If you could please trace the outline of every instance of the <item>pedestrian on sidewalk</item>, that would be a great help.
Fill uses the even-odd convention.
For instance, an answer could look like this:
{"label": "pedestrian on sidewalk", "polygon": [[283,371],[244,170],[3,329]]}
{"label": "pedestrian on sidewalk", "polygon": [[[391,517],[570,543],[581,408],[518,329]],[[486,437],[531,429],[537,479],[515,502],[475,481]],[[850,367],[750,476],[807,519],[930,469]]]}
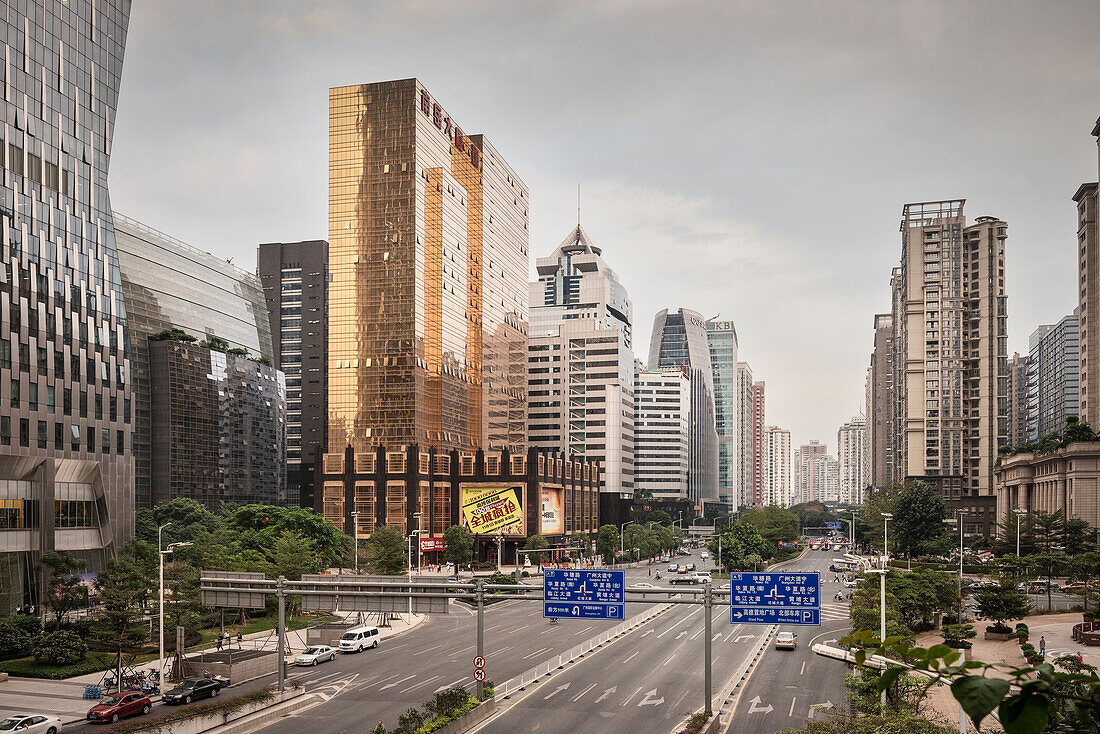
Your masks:
{"label": "pedestrian on sidewalk", "polygon": [[242,632],[238,629],[237,638],[238,650],[243,649],[242,645],[243,641],[243,636]]}
{"label": "pedestrian on sidewalk", "polygon": [[219,633],[216,642],[216,650],[220,652],[223,648],[223,639]]}
{"label": "pedestrian on sidewalk", "polygon": [[1041,636],[1039,646],[1040,654],[1044,660],[1046,656],[1046,647],[1045,636]]}

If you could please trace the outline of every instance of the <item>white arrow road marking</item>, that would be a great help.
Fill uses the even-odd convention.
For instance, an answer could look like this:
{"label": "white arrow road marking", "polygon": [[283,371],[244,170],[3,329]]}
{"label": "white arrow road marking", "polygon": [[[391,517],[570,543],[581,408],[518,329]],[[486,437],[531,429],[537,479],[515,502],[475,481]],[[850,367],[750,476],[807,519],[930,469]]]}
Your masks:
{"label": "white arrow road marking", "polygon": [[652,698],[657,694],[657,689],[655,688],[645,694],[644,698],[636,705],[639,707],[649,705],[658,705],[663,704],[665,698]]}
{"label": "white arrow road marking", "polygon": [[578,701],[581,698],[593,688],[598,684],[594,683],[579,694],[571,699],[574,702]]}
{"label": "white arrow road marking", "polygon": [[748,702],[751,704],[748,713],[769,713],[774,709],[770,704],[765,707],[760,706],[761,700],[759,696],[756,696]]}
{"label": "white arrow road marking", "polygon": [[611,688],[604,690],[600,697],[594,703],[600,703],[617,690],[617,687],[613,686]]}
{"label": "white arrow road marking", "polygon": [[715,634],[712,637],[712,642],[716,640],[722,636],[722,632],[721,634],[720,632]]}
{"label": "white arrow road marking", "polygon": [[655,631],[652,629],[650,629],[645,632],[638,637],[643,638],[653,633]]}
{"label": "white arrow road marking", "polygon": [[734,643],[738,643],[745,639],[751,639],[756,636],[752,634],[748,634],[746,635],[740,635],[735,638]]}
{"label": "white arrow road marking", "polygon": [[544,697],[544,700],[547,700],[553,697],[557,694],[569,688],[571,682],[567,682],[557,687],[554,691],[553,691]]}
{"label": "white arrow road marking", "polygon": [[468,680],[468,676],[464,676],[435,690],[433,693],[438,693],[442,691],[447,690],[454,687],[459,684]]}
{"label": "white arrow road marking", "polygon": [[828,702],[822,703],[812,704],[809,708],[809,718],[813,720],[815,712],[822,709],[826,710],[830,709],[834,707],[834,704],[830,701],[826,701]]}
{"label": "white arrow road marking", "polygon": [[621,706],[623,707],[627,706],[636,695],[643,689],[640,685],[628,698]]}
{"label": "white arrow road marking", "polygon": [[411,675],[381,687],[379,690],[385,690],[394,687],[399,684],[416,677],[416,674]]}
{"label": "white arrow road marking", "polygon": [[[359,674],[353,674],[349,678],[326,685],[313,693],[326,702],[342,692],[346,688],[357,678]],[[327,689],[332,689],[332,693],[324,693]]]}
{"label": "white arrow road marking", "polygon": [[684,630],[682,630],[676,635],[675,639],[679,639],[684,636],[688,635],[688,631]]}
{"label": "white arrow road marking", "polygon": [[402,694],[424,685],[429,684],[434,681],[442,677],[442,675],[437,675],[419,683],[415,684],[411,686],[400,691]]}

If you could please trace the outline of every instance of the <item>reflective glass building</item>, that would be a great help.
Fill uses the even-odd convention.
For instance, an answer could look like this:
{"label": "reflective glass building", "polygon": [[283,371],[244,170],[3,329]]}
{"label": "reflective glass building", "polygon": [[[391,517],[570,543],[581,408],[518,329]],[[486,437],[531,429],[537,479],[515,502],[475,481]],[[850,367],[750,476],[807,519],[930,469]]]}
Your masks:
{"label": "reflective glass building", "polygon": [[[118,254],[133,351],[134,393],[134,444],[137,507],[149,507],[179,496],[190,497],[214,508],[223,501],[286,503],[297,499],[288,497],[285,475],[285,387],[282,373],[271,366],[272,340],[266,306],[257,276],[116,212]],[[196,344],[154,341],[149,338],[174,327],[196,338]],[[213,350],[202,348],[198,343],[225,340]]]}
{"label": "reflective glass building", "polygon": [[720,498],[736,507],[741,499],[738,494],[737,481],[739,439],[737,435],[738,425],[737,336],[733,321],[708,320],[705,325],[709,348],[714,390],[715,416],[716,431],[718,435],[718,485]]}
{"label": "reflective glass building", "polygon": [[718,435],[716,431],[713,372],[706,324],[699,313],[686,309],[679,309],[672,314],[666,309],[656,314],[650,344],[649,369],[681,367],[688,369],[692,381],[691,400],[691,465],[688,481],[689,498],[695,502],[707,498],[718,499]]}
{"label": "reflective glass building", "polygon": [[528,272],[527,187],[483,136],[466,134],[416,79],[406,79],[330,89],[329,206],[329,452],[342,452],[349,444],[358,452],[377,445],[421,444],[446,450],[484,448],[523,451],[526,446],[527,276]]}
{"label": "reflective glass building", "polygon": [[133,460],[130,454],[131,410],[130,359],[126,321],[107,185],[110,150],[131,3],[122,0],[6,2],[0,11],[0,37],[4,45],[0,136],[0,406],[0,615],[22,604],[39,604],[34,566],[42,551],[58,548],[86,558],[93,571],[133,532]]}

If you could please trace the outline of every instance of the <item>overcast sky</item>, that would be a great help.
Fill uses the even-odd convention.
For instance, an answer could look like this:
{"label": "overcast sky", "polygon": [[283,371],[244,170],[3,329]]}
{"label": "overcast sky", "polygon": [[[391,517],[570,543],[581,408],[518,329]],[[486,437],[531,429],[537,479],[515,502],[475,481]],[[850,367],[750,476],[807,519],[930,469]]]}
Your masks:
{"label": "overcast sky", "polygon": [[486,134],[530,188],[531,257],[549,254],[576,222],[576,183],[583,184],[583,225],[628,289],[634,304],[636,354],[645,357],[655,311],[682,306],[735,321],[741,357],[767,385],[767,422],[789,428],[795,445],[819,438],[835,452],[837,427],[861,409],[875,313],[889,311],[888,277],[900,254],[899,216],[905,202],[965,197],[968,218],[991,214],[1006,220],[1011,349],[1026,353],[1028,335],[1040,323],[1052,323],[1074,309],[1076,218],[1072,195],[1080,183],[1097,178],[1097,149],[1090,131],[1100,115],[1100,2],[1041,2],[657,2],[516,2],[361,2],[140,0],[132,8],[110,175],[114,208],[251,271],[258,242],[327,238],[327,89],[334,86],[417,76],[466,132]]}

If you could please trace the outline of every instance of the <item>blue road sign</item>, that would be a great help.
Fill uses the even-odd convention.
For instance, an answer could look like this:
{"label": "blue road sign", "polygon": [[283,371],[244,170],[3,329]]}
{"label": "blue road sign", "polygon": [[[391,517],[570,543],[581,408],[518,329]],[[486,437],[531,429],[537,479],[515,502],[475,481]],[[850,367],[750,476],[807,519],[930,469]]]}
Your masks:
{"label": "blue road sign", "polygon": [[625,572],[619,570],[574,569],[544,569],[544,617],[587,619],[623,619],[625,611]]}
{"label": "blue road sign", "polygon": [[792,572],[788,573],[732,573],[730,580],[731,623],[810,625],[820,625],[820,581],[818,572]]}
{"label": "blue road sign", "polygon": [[832,521],[830,522],[826,522],[826,528],[832,530],[841,530],[841,523],[838,521]]}

